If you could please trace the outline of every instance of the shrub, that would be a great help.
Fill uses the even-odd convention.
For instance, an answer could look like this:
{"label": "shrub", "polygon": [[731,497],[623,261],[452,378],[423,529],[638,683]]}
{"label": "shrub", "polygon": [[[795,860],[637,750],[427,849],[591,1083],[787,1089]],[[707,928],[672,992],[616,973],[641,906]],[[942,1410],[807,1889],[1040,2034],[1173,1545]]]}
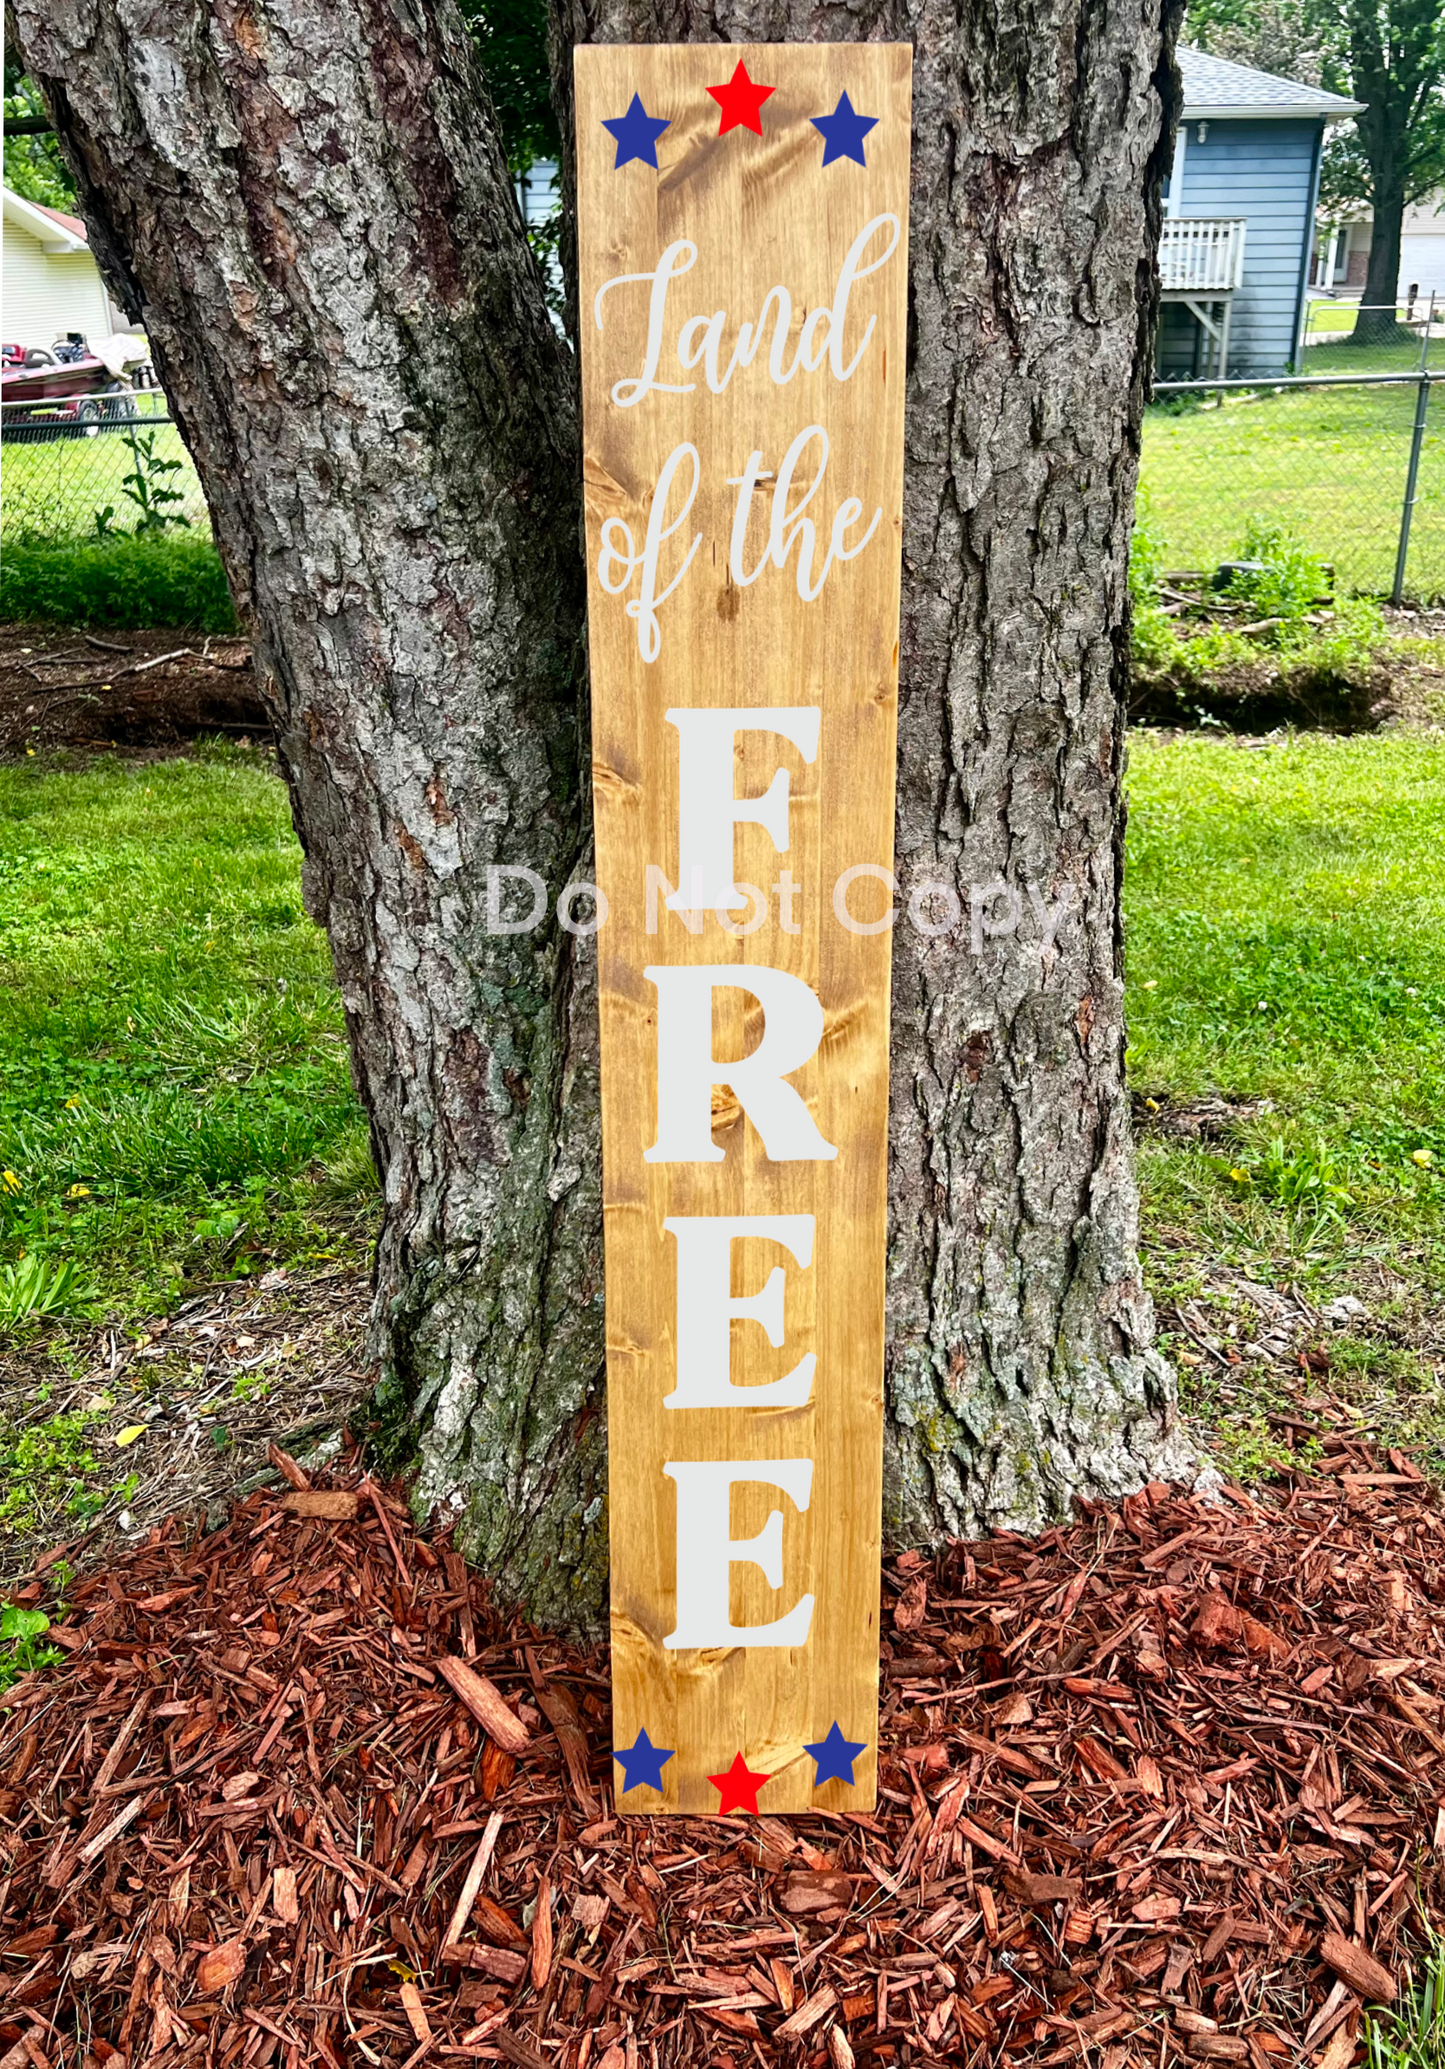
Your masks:
{"label": "shrub", "polygon": [[12,1603],[0,1604],[0,1693],[7,1691],[25,1674],[61,1663],[66,1656],[58,1647],[41,1643],[50,1626],[50,1620],[45,1612],[27,1609]]}
{"label": "shrub", "polygon": [[1307,629],[1302,622],[1324,598],[1328,583],[1322,561],[1282,527],[1270,525],[1256,517],[1248,522],[1239,558],[1259,565],[1235,572],[1225,593],[1248,602],[1261,619],[1281,620],[1280,631],[1290,630],[1300,637]]}
{"label": "shrub", "polygon": [[236,630],[236,621],[219,556],[210,538],[171,535],[167,536],[119,536],[92,543],[48,543],[37,541],[8,542],[0,559],[0,620],[51,620],[75,625],[131,630],[160,626],[186,626],[202,632],[227,633]]}
{"label": "shrub", "polygon": [[[1313,723],[1364,723],[1366,701],[1391,641],[1378,603],[1368,597],[1346,596],[1322,606],[1329,582],[1322,561],[1283,528],[1251,519],[1239,548],[1238,559],[1258,564],[1234,574],[1224,592],[1200,591],[1188,612],[1167,614],[1158,596],[1166,549],[1142,505],[1131,543],[1129,586],[1133,606],[1132,655],[1145,695],[1157,692],[1187,702],[1198,694],[1223,695],[1241,710],[1242,700],[1268,698],[1294,705]],[[1217,608],[1221,598],[1244,608],[1224,618]],[[1279,723],[1253,710],[1256,723]],[[1195,720],[1205,716],[1197,705],[1188,704]],[[1241,629],[1251,620],[1258,630]]]}

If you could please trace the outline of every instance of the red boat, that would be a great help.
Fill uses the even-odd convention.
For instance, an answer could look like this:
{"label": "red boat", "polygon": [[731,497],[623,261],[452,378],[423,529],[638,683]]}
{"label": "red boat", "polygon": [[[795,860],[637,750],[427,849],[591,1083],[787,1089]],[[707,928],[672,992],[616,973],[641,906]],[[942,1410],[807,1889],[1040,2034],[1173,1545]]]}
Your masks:
{"label": "red boat", "polygon": [[120,381],[99,358],[87,353],[64,362],[49,350],[6,345],[0,351],[0,428],[5,438],[27,441],[92,433],[104,424],[129,422],[134,414],[131,384]]}

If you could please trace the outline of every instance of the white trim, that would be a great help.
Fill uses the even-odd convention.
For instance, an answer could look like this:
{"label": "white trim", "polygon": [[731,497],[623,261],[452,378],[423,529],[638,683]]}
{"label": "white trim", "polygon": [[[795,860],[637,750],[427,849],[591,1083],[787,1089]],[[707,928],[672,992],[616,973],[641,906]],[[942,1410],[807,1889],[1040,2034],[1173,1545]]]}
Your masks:
{"label": "white trim", "polygon": [[0,204],[4,217],[39,241],[44,251],[53,254],[88,252],[88,241],[69,232],[49,214],[8,188],[0,188]]}
{"label": "white trim", "polygon": [[1365,104],[1337,101],[1332,103],[1197,105],[1186,103],[1180,117],[1181,123],[1204,121],[1242,121],[1292,119],[1322,119],[1326,122],[1348,119],[1364,111]]}
{"label": "white trim", "polygon": [[1184,170],[1187,150],[1187,122],[1181,119],[1177,130],[1174,154],[1170,172],[1169,195],[1166,204],[1166,218],[1176,218],[1182,211]]}

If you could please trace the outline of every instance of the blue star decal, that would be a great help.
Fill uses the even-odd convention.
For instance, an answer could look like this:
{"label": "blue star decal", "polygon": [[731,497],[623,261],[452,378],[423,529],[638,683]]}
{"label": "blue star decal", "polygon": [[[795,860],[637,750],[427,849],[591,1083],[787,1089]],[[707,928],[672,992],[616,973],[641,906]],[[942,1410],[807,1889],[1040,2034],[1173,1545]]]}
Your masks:
{"label": "blue star decal", "polygon": [[617,146],[614,169],[619,169],[633,160],[640,160],[657,170],[656,140],[670,125],[669,120],[649,117],[638,94],[634,93],[626,114],[618,118],[604,119],[603,125],[615,138]]}
{"label": "blue star decal", "polygon": [[850,1785],[854,1783],[853,1763],[865,1749],[865,1742],[853,1742],[845,1739],[836,1720],[831,1725],[826,1738],[820,1742],[805,1744],[804,1750],[816,1761],[815,1787],[820,1787],[829,1780],[838,1779]]}
{"label": "blue star decal", "polygon": [[658,1748],[652,1744],[645,1729],[641,1729],[632,1748],[615,1750],[614,1757],[624,1769],[623,1794],[642,1784],[661,1792],[662,1786],[662,1766],[674,1756],[672,1750]]}
{"label": "blue star decal", "polygon": [[813,125],[824,136],[825,148],[822,162],[825,167],[837,159],[848,158],[867,168],[862,140],[876,124],[878,119],[861,115],[854,111],[846,90],[841,93],[835,111],[830,115],[811,118]]}

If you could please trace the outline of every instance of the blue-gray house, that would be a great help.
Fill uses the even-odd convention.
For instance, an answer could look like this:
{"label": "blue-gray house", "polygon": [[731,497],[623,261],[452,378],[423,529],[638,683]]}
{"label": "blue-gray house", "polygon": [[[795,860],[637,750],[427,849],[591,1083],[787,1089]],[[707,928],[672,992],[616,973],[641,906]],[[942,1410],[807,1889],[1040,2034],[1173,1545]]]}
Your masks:
{"label": "blue-gray house", "polygon": [[1295,362],[1300,347],[1325,126],[1359,112],[1359,104],[1327,91],[1275,77],[1185,46],[1178,50],[1185,99],[1166,197],[1159,261],[1163,300],[1156,363],[1161,378],[1283,373]]}

